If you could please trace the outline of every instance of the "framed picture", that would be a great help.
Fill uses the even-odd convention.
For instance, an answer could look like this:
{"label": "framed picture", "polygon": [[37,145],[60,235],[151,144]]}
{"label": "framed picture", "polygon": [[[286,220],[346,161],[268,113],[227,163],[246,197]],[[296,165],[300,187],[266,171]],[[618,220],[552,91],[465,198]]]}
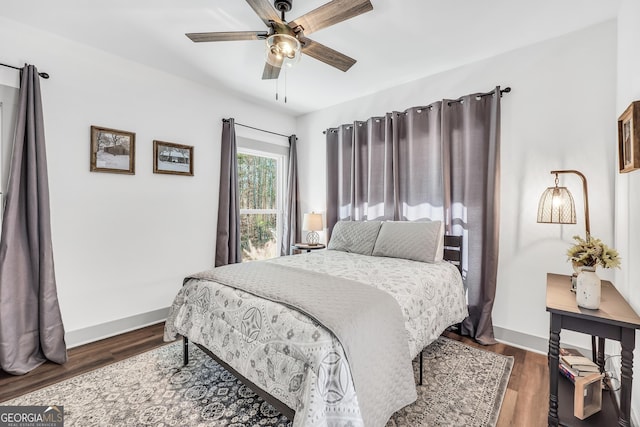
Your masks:
{"label": "framed picture", "polygon": [[620,173],[626,173],[640,168],[640,101],[634,101],[624,112],[618,119],[618,141],[619,163],[619,169]]}
{"label": "framed picture", "polygon": [[153,142],[153,152],[154,158],[153,169],[153,173],[193,176],[193,146],[183,145],[155,140]]}
{"label": "framed picture", "polygon": [[135,174],[135,134],[136,133],[94,126],[91,126],[91,144],[90,171],[95,172],[103,172],[127,174]]}

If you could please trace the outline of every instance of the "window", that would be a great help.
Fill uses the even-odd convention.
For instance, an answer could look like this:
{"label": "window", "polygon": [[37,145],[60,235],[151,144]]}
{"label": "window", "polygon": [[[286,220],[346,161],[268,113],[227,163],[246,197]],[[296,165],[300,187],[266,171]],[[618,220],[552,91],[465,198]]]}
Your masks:
{"label": "window", "polygon": [[247,261],[272,258],[278,256],[282,233],[282,201],[284,179],[283,175],[284,155],[243,148],[238,148],[238,173],[240,204],[240,230],[243,261]]}

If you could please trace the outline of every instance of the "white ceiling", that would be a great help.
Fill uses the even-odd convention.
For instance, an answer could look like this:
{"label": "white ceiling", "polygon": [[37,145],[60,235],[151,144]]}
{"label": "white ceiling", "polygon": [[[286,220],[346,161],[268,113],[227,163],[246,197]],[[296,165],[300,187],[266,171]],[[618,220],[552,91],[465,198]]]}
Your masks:
{"label": "white ceiling", "polygon": [[[313,33],[308,37],[359,60],[346,74],[305,55],[287,74],[287,104],[283,103],[284,75],[279,78],[280,100],[275,100],[276,82],[260,80],[264,64],[264,41],[193,43],[184,34],[188,32],[231,31],[266,31],[266,27],[244,0],[0,0],[0,15],[183,77],[211,86],[224,85],[242,96],[295,115],[300,115],[536,42],[571,32],[616,17],[621,0],[372,0],[373,11]],[[293,8],[285,18],[292,20],[327,2],[327,0],[294,0]]]}

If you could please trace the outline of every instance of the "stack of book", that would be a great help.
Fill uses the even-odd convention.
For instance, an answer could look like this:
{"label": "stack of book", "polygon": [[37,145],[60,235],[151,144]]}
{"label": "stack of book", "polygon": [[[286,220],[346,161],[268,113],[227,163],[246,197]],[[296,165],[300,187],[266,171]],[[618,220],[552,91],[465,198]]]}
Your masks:
{"label": "stack of book", "polygon": [[561,374],[575,383],[577,377],[586,377],[595,374],[599,374],[600,371],[598,365],[586,357],[581,354],[578,350],[569,348],[560,348],[559,355],[559,370]]}

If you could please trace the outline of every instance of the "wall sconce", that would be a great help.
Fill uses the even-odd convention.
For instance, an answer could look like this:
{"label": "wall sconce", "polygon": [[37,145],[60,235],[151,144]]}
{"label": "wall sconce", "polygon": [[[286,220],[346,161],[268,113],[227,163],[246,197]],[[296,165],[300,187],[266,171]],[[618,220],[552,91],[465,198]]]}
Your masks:
{"label": "wall sconce", "polygon": [[316,231],[321,231],[323,228],[323,223],[322,214],[311,212],[313,213],[305,213],[303,216],[303,220],[302,231],[309,231],[306,237],[307,244],[311,246],[318,245],[319,241],[319,235]]}

